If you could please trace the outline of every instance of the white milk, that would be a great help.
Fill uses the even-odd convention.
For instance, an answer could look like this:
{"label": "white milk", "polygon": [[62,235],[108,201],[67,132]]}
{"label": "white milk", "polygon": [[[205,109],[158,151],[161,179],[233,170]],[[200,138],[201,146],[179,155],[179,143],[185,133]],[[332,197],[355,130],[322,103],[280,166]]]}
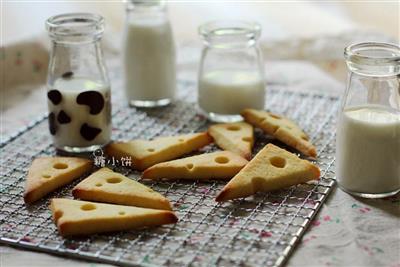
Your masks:
{"label": "white milk", "polygon": [[[56,133],[53,135],[55,146],[61,148],[65,146],[72,147],[88,147],[94,145],[104,145],[110,141],[111,131],[111,111],[110,86],[82,77],[73,77],[68,79],[57,79],[54,84],[49,90],[57,90],[62,94],[62,99],[60,103],[56,105],[48,98],[49,113],[54,112],[56,119]],[[103,108],[99,111],[94,111],[98,114],[91,114],[89,105],[82,104],[78,104],[77,101],[79,94],[87,91],[100,93],[104,100]],[[83,123],[101,130],[92,140],[88,140],[83,137],[81,132]],[[62,109],[70,118],[70,123],[60,123],[58,119],[58,115]]]}
{"label": "white milk", "polygon": [[361,107],[363,106],[345,110],[339,122],[338,127],[336,149],[336,172],[337,178],[341,186],[346,190],[358,193],[380,194],[392,192],[400,189],[400,114],[398,111],[386,109],[378,106]]}
{"label": "white milk", "polygon": [[199,94],[198,98],[200,107],[205,111],[214,113],[231,115],[238,114],[245,108],[264,109],[265,93],[265,83],[258,73],[249,71],[225,70],[208,72],[201,76],[199,80]]}
{"label": "white milk", "polygon": [[133,19],[129,21],[126,31],[124,52],[125,80],[126,94],[129,100],[154,101],[173,98],[175,94],[176,81],[175,58],[175,50],[173,37],[171,27],[168,20],[162,17],[145,17]]}

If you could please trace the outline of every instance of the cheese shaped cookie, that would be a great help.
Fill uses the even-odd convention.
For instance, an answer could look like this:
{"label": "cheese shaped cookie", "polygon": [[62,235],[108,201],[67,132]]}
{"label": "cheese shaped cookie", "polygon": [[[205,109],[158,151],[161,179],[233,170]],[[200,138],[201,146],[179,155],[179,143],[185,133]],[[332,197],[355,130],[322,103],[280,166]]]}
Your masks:
{"label": "cheese shaped cookie", "polygon": [[250,124],[243,122],[236,122],[238,123],[233,123],[217,124],[210,126],[208,132],[213,138],[215,143],[222,149],[230,151],[239,155],[249,160],[251,158],[251,154],[254,142],[254,137],[253,128]]}
{"label": "cheese shaped cookie", "polygon": [[38,158],[33,161],[28,173],[25,186],[24,199],[25,203],[31,203],[39,199],[58,188],[68,184],[88,171],[92,168],[92,162],[87,159],[71,157],[41,157],[43,158]]}
{"label": "cheese shaped cookie", "polygon": [[209,153],[193,156],[171,161],[157,164],[145,170],[143,174],[142,178],[147,179],[189,179],[193,180],[202,179],[230,179],[242,169],[248,162],[247,160],[232,152],[226,151],[218,151],[220,152]]}
{"label": "cheese shaped cookie", "polygon": [[195,133],[193,134],[189,134],[177,136],[165,137],[160,137],[153,140],[135,140],[128,142],[118,142],[110,144],[106,148],[106,153],[117,158],[126,157],[130,157],[132,161],[132,168],[139,170],[143,170],[155,164],[177,158],[205,146],[212,142],[211,137],[206,133]]}
{"label": "cheese shaped cookie", "polygon": [[319,168],[310,162],[299,158],[294,154],[278,147],[272,144],[268,144],[234,177],[228,183],[216,197],[216,201],[225,201],[238,198],[245,197],[252,195],[259,191],[271,191],[288,187],[294,185],[307,182],[307,181],[319,178],[320,174]]}
{"label": "cheese shaped cookie", "polygon": [[250,109],[244,109],[241,114],[244,117],[245,121],[261,129],[268,134],[273,136],[282,142],[296,149],[305,155],[316,158],[317,154],[316,148],[311,144],[307,135],[303,132],[299,126],[292,121],[288,119],[266,111]]}
{"label": "cheese shaped cookie", "polygon": [[50,208],[52,212],[54,220],[59,232],[62,236],[83,235],[87,235],[97,233],[109,232],[127,230],[137,228],[175,223],[179,220],[174,213],[170,211],[135,207],[110,204],[105,204],[67,199],[56,198],[51,201]]}
{"label": "cheese shaped cookie", "polygon": [[80,199],[85,200],[117,204],[134,206],[157,209],[162,209],[171,210],[171,206],[169,201],[159,193],[156,192],[144,185],[121,174],[114,172],[107,168],[102,168],[91,175],[77,185],[75,187],[72,192],[73,196]]}

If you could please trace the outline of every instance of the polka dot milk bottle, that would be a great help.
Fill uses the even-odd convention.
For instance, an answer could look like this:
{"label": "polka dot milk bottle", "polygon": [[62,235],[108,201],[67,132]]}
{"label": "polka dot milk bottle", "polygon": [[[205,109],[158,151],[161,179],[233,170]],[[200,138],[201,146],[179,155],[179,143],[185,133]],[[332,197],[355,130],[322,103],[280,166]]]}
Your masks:
{"label": "polka dot milk bottle", "polygon": [[72,13],[70,14],[63,14],[51,17],[46,22],[46,27],[52,42],[51,56],[48,70],[47,87],[47,92],[49,115],[48,119],[50,133],[53,138],[55,147],[59,150],[76,153],[93,151],[102,147],[110,141],[111,129],[111,103],[110,86],[103,58],[100,42],[104,29],[104,19],[99,15],[87,13]]}

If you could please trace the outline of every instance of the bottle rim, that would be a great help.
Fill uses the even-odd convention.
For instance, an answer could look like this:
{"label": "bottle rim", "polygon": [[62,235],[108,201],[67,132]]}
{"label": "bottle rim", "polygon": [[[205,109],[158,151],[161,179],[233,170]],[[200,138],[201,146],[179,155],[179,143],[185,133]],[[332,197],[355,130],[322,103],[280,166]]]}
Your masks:
{"label": "bottle rim", "polygon": [[104,31],[105,21],[101,15],[92,13],[66,13],[57,15],[51,17],[46,20],[46,29],[51,37],[82,37],[87,36],[100,37]]}
{"label": "bottle rim", "polygon": [[143,9],[158,10],[162,10],[166,9],[166,1],[164,0],[130,0],[126,1],[126,9],[127,11],[131,11],[137,9]]}
{"label": "bottle rim", "polygon": [[346,47],[344,51],[344,56],[347,61],[356,64],[360,65],[383,66],[389,66],[391,65],[396,66],[400,66],[400,46],[395,44],[390,43],[378,42],[364,42],[352,44]]}
{"label": "bottle rim", "polygon": [[261,33],[261,26],[258,22],[235,20],[219,20],[215,21],[208,22],[199,26],[198,31],[204,40],[217,39],[221,39],[236,37],[240,37],[249,40],[256,40],[260,37]]}

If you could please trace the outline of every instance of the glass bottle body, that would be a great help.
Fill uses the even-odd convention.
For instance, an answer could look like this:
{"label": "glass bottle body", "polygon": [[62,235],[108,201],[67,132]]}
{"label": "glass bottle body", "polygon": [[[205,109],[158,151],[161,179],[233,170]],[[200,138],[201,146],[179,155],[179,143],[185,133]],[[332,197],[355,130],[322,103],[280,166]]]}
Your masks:
{"label": "glass bottle body", "polygon": [[336,174],[339,185],[343,190],[357,196],[369,198],[376,198],[389,196],[400,192],[400,85],[398,76],[400,72],[400,48],[394,45],[379,43],[362,43],[347,47],[345,51],[346,62],[349,68],[349,78],[338,122],[336,144]]}
{"label": "glass bottle body", "polygon": [[227,22],[214,22],[206,24],[200,27],[199,31],[203,38],[204,42],[201,59],[198,80],[198,103],[201,109],[208,114],[209,119],[219,122],[230,122],[243,120],[239,113],[244,109],[248,108],[263,109],[265,100],[265,83],[262,56],[257,43],[261,30],[259,25],[254,23],[225,21]]}
{"label": "glass bottle body", "polygon": [[109,81],[104,63],[100,41],[104,28],[104,21],[101,16],[87,13],[73,13],[60,15],[49,18],[46,25],[52,40],[52,48],[48,71],[47,86],[47,92],[49,115],[49,127],[55,147],[60,150],[79,153],[96,150],[109,143],[111,136],[111,94]]}
{"label": "glass bottle body", "polygon": [[167,105],[174,99],[176,88],[176,64],[175,45],[171,26],[167,15],[164,1],[139,1],[131,0],[127,5],[127,14],[124,39],[124,45],[123,49],[124,53],[125,91],[130,105],[140,107],[154,107]]}

